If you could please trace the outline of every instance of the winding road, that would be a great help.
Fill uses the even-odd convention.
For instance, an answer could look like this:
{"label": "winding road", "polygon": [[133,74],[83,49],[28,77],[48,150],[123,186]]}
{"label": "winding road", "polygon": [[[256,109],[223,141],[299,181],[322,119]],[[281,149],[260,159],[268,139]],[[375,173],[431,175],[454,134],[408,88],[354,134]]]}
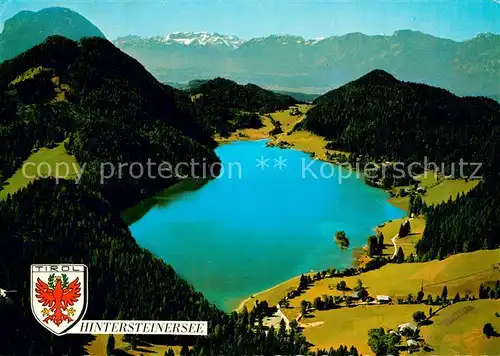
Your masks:
{"label": "winding road", "polygon": [[[394,252],[392,258],[394,259],[396,257],[397,253],[397,247],[396,240],[399,236],[399,233],[395,235],[391,240],[394,246]],[[409,221],[413,220],[413,218],[411,218],[407,221]]]}
{"label": "winding road", "polygon": [[397,253],[397,247],[396,240],[399,236],[399,233],[395,235],[391,240],[394,246],[394,252],[392,258],[394,259],[396,257]]}
{"label": "winding road", "polygon": [[276,314],[281,317],[281,319],[285,321],[287,331],[288,330],[290,329],[290,325],[289,320],[284,314],[281,310],[279,303],[277,306],[277,310]]}

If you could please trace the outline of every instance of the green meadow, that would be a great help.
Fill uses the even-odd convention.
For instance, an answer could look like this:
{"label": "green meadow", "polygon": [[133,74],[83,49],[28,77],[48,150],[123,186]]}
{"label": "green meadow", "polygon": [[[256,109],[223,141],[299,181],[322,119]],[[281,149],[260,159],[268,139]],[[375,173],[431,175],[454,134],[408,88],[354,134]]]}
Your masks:
{"label": "green meadow", "polygon": [[68,154],[65,149],[63,141],[53,148],[42,148],[32,153],[19,169],[4,183],[3,188],[0,192],[0,199],[5,199],[8,194],[13,194],[29,185],[33,181],[42,177],[46,177],[50,176],[55,178],[66,179],[76,179],[78,173],[81,169],[74,156]]}

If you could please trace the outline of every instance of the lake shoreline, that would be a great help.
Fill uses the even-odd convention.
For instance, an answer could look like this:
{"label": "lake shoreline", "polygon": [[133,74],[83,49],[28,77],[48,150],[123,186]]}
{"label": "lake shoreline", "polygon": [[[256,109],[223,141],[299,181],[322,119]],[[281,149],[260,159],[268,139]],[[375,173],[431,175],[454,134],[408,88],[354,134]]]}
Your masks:
{"label": "lake shoreline", "polygon": [[[311,273],[311,271],[303,273],[299,275],[294,276],[283,281],[264,290],[261,290],[257,292],[252,294],[240,302],[236,311],[241,311],[246,303],[251,300],[258,296],[273,290],[291,282],[297,279],[297,284],[301,275],[305,275]],[[365,265],[365,264],[372,259],[368,256],[367,249],[367,245],[366,245],[353,248],[352,253],[353,254],[352,261],[350,267],[358,268]],[[378,227],[383,224],[384,225],[393,221],[394,220],[388,220],[373,228],[373,231],[376,232]],[[336,268],[333,265],[332,268]]]}
{"label": "lake shoreline", "polygon": [[[255,297],[273,290],[293,281],[294,280],[300,278],[300,275],[296,275],[266,289],[255,292],[240,302],[235,310],[240,312],[248,302],[253,299],[257,300]],[[357,268],[364,265],[371,260],[367,252],[367,244],[354,248],[352,252],[353,256],[350,266]],[[260,135],[257,137],[241,137],[234,136],[224,139],[219,139],[216,141],[220,144],[224,144],[241,141],[257,141],[267,139],[270,141],[277,139],[269,136]],[[336,165],[340,165],[337,162],[327,159],[325,155],[321,154],[322,155],[315,155],[314,159]],[[392,197],[389,192],[385,190],[388,195],[386,200],[389,204],[406,212],[406,211],[392,201]],[[289,149],[305,153],[312,153],[295,146],[285,147],[280,149]],[[392,219],[381,222],[381,223],[373,227],[373,232],[375,233],[379,227],[384,225],[392,221]],[[307,274],[311,272],[305,272],[302,274]],[[371,186],[365,182],[364,182],[367,186]]]}
{"label": "lake shoreline", "polygon": [[272,291],[272,290],[280,287],[287,283],[288,283],[301,276],[296,276],[289,279],[287,279],[267,289],[259,291],[259,292],[252,294],[239,303],[237,310],[236,308],[237,311],[242,310],[245,304],[249,301],[253,299],[257,300],[256,297],[262,294]]}

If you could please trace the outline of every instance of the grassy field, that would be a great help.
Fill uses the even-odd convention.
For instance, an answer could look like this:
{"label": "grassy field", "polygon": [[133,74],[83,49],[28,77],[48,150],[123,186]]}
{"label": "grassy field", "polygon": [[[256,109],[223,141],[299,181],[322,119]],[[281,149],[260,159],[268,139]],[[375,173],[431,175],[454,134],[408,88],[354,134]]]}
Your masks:
{"label": "grassy field", "polygon": [[[258,129],[242,129],[232,133],[229,137],[225,138],[216,135],[215,140],[221,143],[235,141],[238,140],[254,140],[268,138],[271,130],[275,128],[267,114],[262,117],[262,122],[264,126]],[[281,123],[283,132],[287,132],[293,128],[294,124],[302,119],[304,115],[294,116],[290,115],[291,109],[270,113],[273,118]],[[296,106],[303,113],[307,112],[311,105],[301,104]]]}
{"label": "grassy field", "polygon": [[270,120],[267,116],[262,116],[262,122],[264,126],[258,129],[246,129],[238,130],[234,132],[228,137],[220,137],[218,134],[214,137],[217,142],[221,143],[225,143],[234,141],[245,140],[253,140],[264,139],[269,137],[269,133],[274,127]]}
{"label": "grassy field", "polygon": [[[31,154],[29,158],[23,163],[24,171],[22,167],[17,170],[12,177],[8,179],[0,192],[0,199],[5,199],[8,194],[13,194],[35,180],[39,175],[44,177],[49,175],[55,177],[69,179],[75,179],[80,168],[74,156],[68,155],[64,147],[64,143],[60,143],[56,148],[42,148]],[[56,174],[56,167],[59,167],[59,174]],[[68,166],[63,166],[64,163]]]}
{"label": "grassy field", "polygon": [[496,331],[500,332],[500,318],[495,316],[495,312],[500,312],[500,300],[477,300],[472,302],[463,302],[452,305],[438,312],[438,314],[432,318],[433,324],[421,328],[421,335],[428,344],[434,349],[433,354],[444,355],[498,355],[500,352],[500,337],[492,337],[488,339],[483,333],[482,329],[485,323],[490,322]]}
{"label": "grassy field", "polygon": [[312,106],[307,104],[300,104],[296,106],[302,114],[298,115],[290,115],[291,110],[285,110],[269,114],[275,119],[281,123],[283,132],[288,132],[293,129],[296,123],[300,122],[304,117],[307,112]]}
{"label": "grassy field", "polygon": [[[374,305],[315,312],[313,316],[302,320],[303,332],[307,339],[313,344],[313,348],[323,348],[336,347],[342,344],[350,346],[354,345],[361,354],[374,354],[367,343],[368,339],[368,331],[373,328],[382,327],[386,329],[396,329],[399,324],[412,322],[412,313],[420,310],[428,314],[428,305]],[[469,302],[462,302],[446,307],[433,316],[431,325],[423,326],[420,333],[426,343],[434,349],[431,354],[436,355],[496,355],[500,349],[500,337],[487,338],[482,332],[483,325],[490,321],[496,330],[500,330],[500,319],[493,314],[500,309],[500,300],[476,300]]]}
{"label": "grassy field", "polygon": [[[313,349],[328,349],[332,347],[338,348],[341,344],[349,346],[354,345],[362,355],[368,354],[374,355],[367,343],[368,339],[368,331],[373,328],[382,327],[389,329],[396,329],[399,324],[410,322],[412,321],[412,315],[415,311],[422,310],[422,306],[416,305],[378,305],[364,306],[362,305],[350,308],[346,307],[332,310],[315,312],[312,317],[302,319],[300,323],[304,326],[303,333],[307,340],[313,344]],[[427,308],[423,309],[427,312]]]}
{"label": "grassy field", "polygon": [[[321,137],[306,131],[292,131],[296,124],[302,120],[307,112],[312,106],[308,104],[301,104],[296,106],[303,113],[300,115],[291,115],[291,109],[270,113],[273,119],[280,122],[283,132],[270,140],[276,144],[282,141],[286,141],[291,144],[294,149],[309,153],[313,153],[316,158],[321,160],[328,161],[325,147],[328,141]],[[218,135],[214,138],[221,143],[239,140],[252,140],[270,138],[269,133],[274,127],[274,126],[266,115],[261,118],[264,126],[258,129],[247,129],[239,130],[233,133],[227,138],[222,138]],[[342,153],[348,156],[348,152],[333,151],[329,150],[330,153]]]}
{"label": "grassy field", "polygon": [[315,158],[322,160],[327,160],[325,147],[328,141],[323,138],[306,131],[296,131],[288,135],[286,134],[281,136],[279,140],[282,141],[286,141],[293,145],[293,148],[304,152],[313,153]]}
{"label": "grassy field", "polygon": [[273,306],[283,299],[284,296],[289,292],[297,288],[299,284],[300,277],[297,276],[267,290],[255,294],[241,302],[236,310],[241,310],[245,305],[249,311],[252,309],[255,301],[258,300],[262,301],[265,300],[271,305]]}
{"label": "grassy field", "polygon": [[[421,177],[421,185],[425,187],[427,191],[422,197],[427,205],[434,205],[449,200],[449,198],[455,199],[458,194],[466,193],[475,187],[480,182],[476,180],[467,181],[463,180],[449,180],[445,179],[438,182],[434,174],[429,174],[424,177]],[[404,197],[393,197],[389,199],[389,202],[407,211],[409,206],[409,196]],[[401,187],[394,188],[394,192],[398,192]]]}
{"label": "grassy field", "polygon": [[[374,305],[315,312],[310,317],[302,319],[303,333],[312,345],[312,349],[333,347],[337,348],[341,344],[350,346],[354,345],[362,355],[373,354],[367,343],[369,330],[373,328],[382,327],[386,329],[396,329],[398,324],[412,322],[412,314],[416,311],[421,310],[428,314],[428,305]],[[482,333],[482,327],[487,322],[491,322],[496,331],[500,330],[500,318],[495,317],[494,313],[500,310],[500,300],[477,300],[470,302],[460,302],[441,310],[433,316],[431,325],[421,327],[421,336],[434,350],[432,355],[493,355],[500,350],[500,337],[486,338]],[[136,350],[132,350],[129,343],[122,341],[122,335],[115,335],[116,349],[130,355],[153,354],[163,354],[170,346],[161,345],[139,344]],[[95,340],[85,349],[90,355],[105,355],[108,335],[97,335]],[[180,353],[180,346],[173,347],[176,354]]]}
{"label": "grassy field", "polygon": [[[500,279],[500,250],[485,250],[455,255],[441,261],[437,260],[421,263],[389,264],[379,269],[371,271],[355,276],[340,278],[327,278],[317,281],[301,295],[290,301],[290,308],[283,309],[284,313],[293,320],[300,314],[300,301],[305,300],[312,302],[316,297],[325,295],[343,295],[336,288],[337,283],[344,280],[349,288],[353,288],[359,278],[372,296],[381,295],[389,295],[395,300],[399,297],[406,297],[410,292],[414,297],[423,285],[424,294],[439,295],[446,284],[449,296],[453,297],[457,292],[463,296],[467,294],[477,296],[480,283],[492,282]],[[258,299],[267,301],[269,293],[269,303],[276,304],[292,286],[298,287],[298,280],[295,279],[276,287],[269,292],[263,292]]]}
{"label": "grassy field", "polygon": [[[306,131],[293,131],[294,126],[304,118],[304,115],[299,116],[291,116],[289,109],[288,111],[280,112],[271,114],[275,120],[280,121],[284,133],[275,138],[277,142],[281,141],[285,141],[292,144],[293,148],[304,152],[313,153],[316,158],[321,160],[328,161],[328,159],[326,155],[327,151],[325,147],[328,141],[321,137]],[[305,105],[299,105],[299,110],[304,114],[313,106],[303,104]],[[337,153],[342,153],[348,156],[350,154],[346,152],[334,151]],[[330,150],[330,154],[335,152]]]}
{"label": "grassy field", "polygon": [[15,85],[28,79],[33,79],[39,75],[40,74],[46,72],[53,72],[53,70],[49,68],[41,67],[43,66],[39,66],[37,67],[31,68],[27,70],[23,73],[16,77],[10,84],[10,85],[15,86]]}
{"label": "grassy field", "polygon": [[[405,257],[415,252],[415,244],[422,236],[425,226],[425,219],[422,215],[411,220],[410,223],[412,230],[408,237],[395,239],[398,247],[402,247]],[[397,219],[387,223],[382,227],[376,228],[384,234],[384,246],[383,255],[392,256],[394,252],[394,247],[391,240],[399,231],[400,225],[408,219],[407,218]]]}

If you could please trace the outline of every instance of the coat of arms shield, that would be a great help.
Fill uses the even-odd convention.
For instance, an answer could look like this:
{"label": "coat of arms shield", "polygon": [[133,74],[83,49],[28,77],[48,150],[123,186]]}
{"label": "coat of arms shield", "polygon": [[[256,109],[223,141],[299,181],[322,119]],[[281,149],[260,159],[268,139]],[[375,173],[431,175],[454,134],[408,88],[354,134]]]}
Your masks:
{"label": "coat of arms shield", "polygon": [[34,315],[38,322],[51,332],[57,335],[62,335],[66,333],[84,317],[87,308],[88,298],[88,270],[86,265],[80,264],[35,264],[31,266],[31,307]]}

